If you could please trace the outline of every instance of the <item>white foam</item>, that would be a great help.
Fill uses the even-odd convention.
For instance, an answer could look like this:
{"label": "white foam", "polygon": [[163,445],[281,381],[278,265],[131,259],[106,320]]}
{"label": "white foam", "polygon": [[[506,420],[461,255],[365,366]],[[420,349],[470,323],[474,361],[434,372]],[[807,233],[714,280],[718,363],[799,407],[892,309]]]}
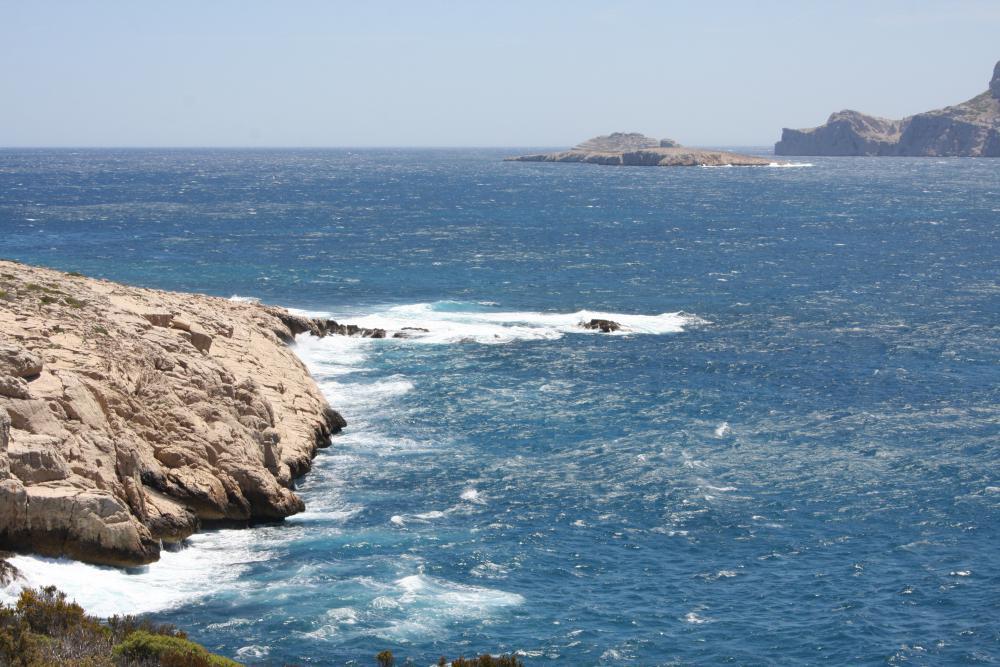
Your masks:
{"label": "white foam", "polygon": [[710,622],[711,619],[708,619],[700,616],[696,613],[692,611],[687,613],[684,618],[685,622],[693,624],[702,624]]}
{"label": "white foam", "polygon": [[[656,315],[644,315],[583,310],[570,313],[551,313],[527,311],[486,311],[476,305],[445,301],[394,306],[368,313],[307,313],[314,317],[329,317],[365,328],[380,328],[392,333],[401,332],[410,337],[391,340],[398,343],[445,344],[468,342],[487,344],[498,344],[521,340],[535,340],[558,339],[569,333],[609,335],[582,328],[580,324],[593,319],[605,319],[617,322],[624,328],[610,335],[679,333],[687,326],[705,323],[699,317],[681,312],[663,313]],[[371,339],[348,339],[370,345]],[[304,336],[299,341],[300,346],[307,340]]]}
{"label": "white foam", "polygon": [[460,618],[468,614],[486,615],[495,610],[523,604],[524,599],[521,595],[483,587],[459,584],[421,574],[415,574],[398,579],[395,584],[401,593],[397,600],[403,605],[429,603],[434,613],[451,617]]}
{"label": "white foam", "polygon": [[722,438],[726,436],[731,432],[731,428],[728,422],[724,421],[716,427],[714,431],[714,435],[718,438]]}
{"label": "white foam", "polygon": [[478,504],[483,504],[485,501],[482,499],[478,490],[474,488],[470,488],[463,490],[460,496],[461,499],[470,502]]}
{"label": "white foam", "polygon": [[90,613],[102,617],[117,614],[135,614],[156,612],[175,607],[232,586],[252,561],[267,559],[271,555],[265,549],[255,548],[252,531],[226,530],[195,535],[190,539],[192,546],[176,552],[163,552],[159,561],[135,570],[96,566],[68,560],[18,555],[8,560],[23,573],[24,580],[0,591],[0,599],[9,602],[19,594],[21,588],[54,585],[80,604]]}

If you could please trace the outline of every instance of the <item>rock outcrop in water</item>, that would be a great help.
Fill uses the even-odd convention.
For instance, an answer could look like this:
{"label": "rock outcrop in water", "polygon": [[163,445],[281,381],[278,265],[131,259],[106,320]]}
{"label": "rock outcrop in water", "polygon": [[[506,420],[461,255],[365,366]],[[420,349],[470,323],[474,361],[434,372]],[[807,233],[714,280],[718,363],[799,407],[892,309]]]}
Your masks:
{"label": "rock outcrop in water", "polygon": [[621,166],[765,166],[773,163],[771,159],[729,152],[684,147],[670,139],[659,140],[637,133],[616,133],[590,139],[567,151],[511,157],[506,161],[541,162],[569,162]]}
{"label": "rock outcrop in water", "polygon": [[579,325],[584,329],[593,330],[597,330],[606,333],[622,330],[622,326],[617,322],[605,319],[594,318],[587,322],[583,322]]}
{"label": "rock outcrop in water", "polygon": [[100,563],[129,566],[157,560],[162,543],[183,540],[207,521],[277,520],[303,510],[303,502],[292,490],[293,480],[309,470],[315,451],[346,424],[328,405],[302,363],[284,343],[293,340],[293,316],[280,309],[204,296],[142,289],[0,260],[0,547]]}
{"label": "rock outcrop in water", "polygon": [[998,62],[987,91],[961,104],[919,114],[899,120],[879,118],[848,110],[832,114],[825,125],[809,129],[783,129],[782,138],[775,146],[775,155],[867,156],[945,156],[1000,157],[1000,62]]}

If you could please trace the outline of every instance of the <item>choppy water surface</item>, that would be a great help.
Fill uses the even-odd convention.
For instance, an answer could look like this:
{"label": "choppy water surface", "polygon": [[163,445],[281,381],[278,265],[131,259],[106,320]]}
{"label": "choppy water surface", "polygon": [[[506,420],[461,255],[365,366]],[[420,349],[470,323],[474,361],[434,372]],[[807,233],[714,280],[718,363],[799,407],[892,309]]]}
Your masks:
{"label": "choppy water surface", "polygon": [[[188,628],[205,644],[252,664],[368,664],[383,647],[427,665],[443,654],[519,650],[529,664],[991,663],[1000,659],[1000,392],[998,388],[1000,160],[819,158],[802,168],[665,169],[502,163],[497,151],[0,151],[0,255],[160,288],[252,297],[369,326],[424,327],[431,333],[411,340],[302,339],[298,350],[350,425],[300,484],[309,509],[281,525],[197,535],[188,547],[137,573],[21,557],[17,562],[35,582],[56,582],[96,612],[145,611]],[[622,321],[631,333],[612,335],[579,331],[576,322],[597,315]]]}

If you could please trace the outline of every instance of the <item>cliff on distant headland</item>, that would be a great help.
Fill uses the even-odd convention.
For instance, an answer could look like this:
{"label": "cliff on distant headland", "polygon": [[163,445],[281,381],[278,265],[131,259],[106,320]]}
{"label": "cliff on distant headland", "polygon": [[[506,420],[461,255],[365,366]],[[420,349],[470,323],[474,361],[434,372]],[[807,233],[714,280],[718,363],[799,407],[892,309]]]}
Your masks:
{"label": "cliff on distant headland", "polygon": [[315,451],[346,423],[330,408],[300,360],[286,344],[301,330],[324,335],[326,323],[297,317],[281,309],[205,296],[137,288],[0,260],[0,548],[127,566],[157,560],[163,542],[177,542],[197,531],[202,521],[276,520],[303,510],[303,501],[292,491],[293,479],[309,470]]}
{"label": "cliff on distant headland", "polygon": [[995,66],[989,90],[961,104],[919,114],[899,120],[879,118],[848,110],[832,114],[825,125],[809,129],[783,129],[781,140],[775,144],[775,155],[872,156],[945,156],[1000,157],[1000,61]]}
{"label": "cliff on distant headland", "polygon": [[506,161],[543,162],[570,162],[622,166],[765,166],[774,162],[769,159],[729,152],[684,147],[670,139],[657,140],[638,133],[617,133],[596,137],[586,141],[567,151],[511,157]]}

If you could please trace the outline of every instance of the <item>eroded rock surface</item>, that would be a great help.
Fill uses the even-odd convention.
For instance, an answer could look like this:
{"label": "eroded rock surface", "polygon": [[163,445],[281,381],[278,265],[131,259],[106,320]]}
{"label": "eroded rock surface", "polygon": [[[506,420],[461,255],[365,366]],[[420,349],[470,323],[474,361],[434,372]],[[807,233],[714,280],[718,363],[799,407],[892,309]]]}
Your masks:
{"label": "eroded rock surface", "polygon": [[880,118],[849,110],[833,113],[825,125],[807,129],[783,129],[782,138],[775,146],[775,155],[864,156],[943,156],[1000,157],[1000,63],[998,61],[987,91],[961,104],[919,114],[899,120]]}
{"label": "eroded rock surface", "polygon": [[303,501],[291,490],[293,479],[309,470],[315,451],[346,425],[342,417],[329,407],[303,365],[285,343],[292,341],[299,321],[281,309],[204,296],[141,289],[0,260],[0,474],[0,547],[117,565],[135,565],[157,560],[163,542],[183,540],[207,521],[243,522],[279,519],[303,510]]}

